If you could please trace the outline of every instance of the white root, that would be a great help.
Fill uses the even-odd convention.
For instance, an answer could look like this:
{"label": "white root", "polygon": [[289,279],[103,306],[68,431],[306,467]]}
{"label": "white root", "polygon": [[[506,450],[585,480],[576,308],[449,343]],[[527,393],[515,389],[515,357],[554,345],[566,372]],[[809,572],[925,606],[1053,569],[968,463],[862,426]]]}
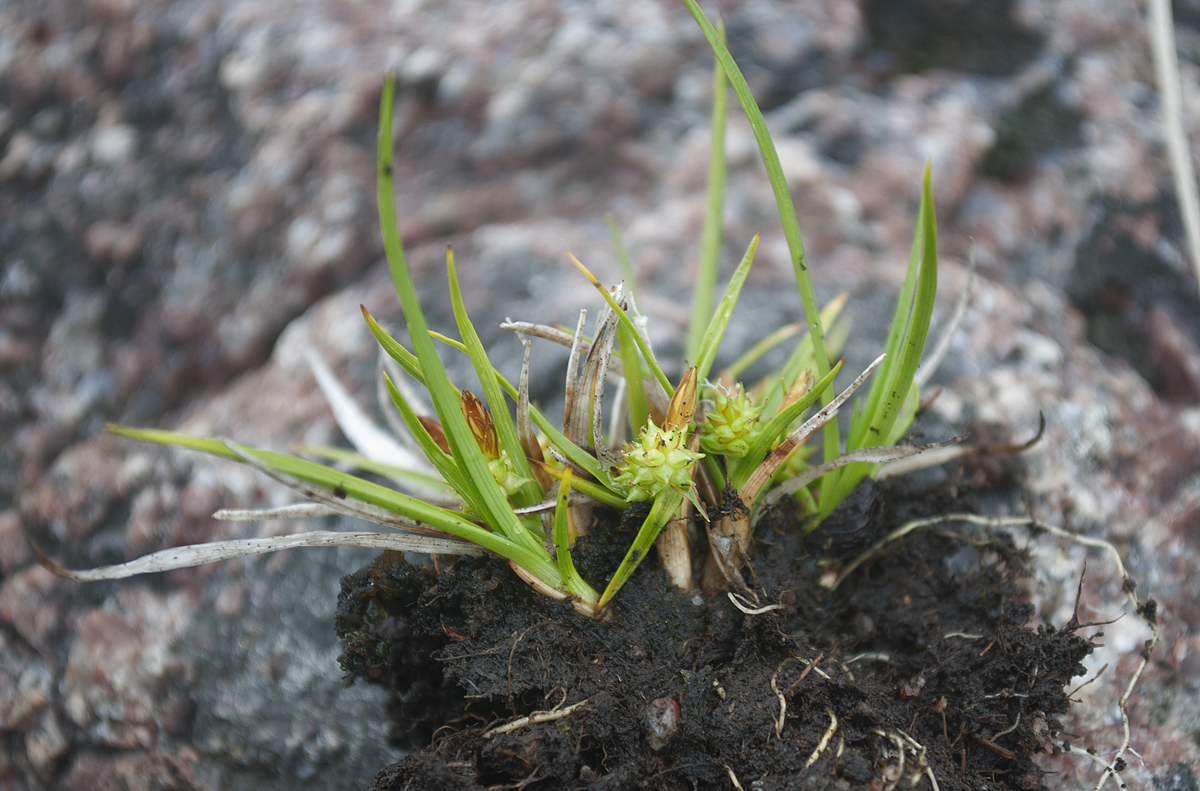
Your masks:
{"label": "white root", "polygon": [[838,727],[838,719],[832,710],[827,708],[826,712],[830,719],[830,724],[822,736],[814,750],[807,760],[801,772],[811,767],[820,757],[827,747]]}
{"label": "white root", "polygon": [[775,604],[752,608],[751,603],[730,590],[727,595],[736,608],[746,615],[758,615],[777,610],[783,609],[783,605]]}
{"label": "white root", "polygon": [[565,718],[578,709],[586,705],[588,701],[585,699],[564,708],[557,708],[553,710],[544,712],[535,712],[490,729],[482,734],[483,738],[491,738],[533,725],[546,722],[550,722]]}

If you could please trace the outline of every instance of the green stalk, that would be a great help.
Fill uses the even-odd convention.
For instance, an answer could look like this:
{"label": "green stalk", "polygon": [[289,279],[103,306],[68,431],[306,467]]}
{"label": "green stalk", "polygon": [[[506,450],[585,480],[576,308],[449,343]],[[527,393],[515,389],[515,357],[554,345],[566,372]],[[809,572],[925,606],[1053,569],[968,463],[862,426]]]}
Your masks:
{"label": "green stalk", "polygon": [[597,610],[598,604],[596,591],[579,576],[570,553],[569,524],[569,509],[568,502],[572,481],[571,470],[568,466],[561,481],[557,497],[552,535],[558,572],[563,581],[563,589],[593,611]]}
{"label": "green stalk", "polygon": [[[777,373],[769,379],[759,402],[764,405],[764,411],[768,414],[772,413],[778,406],[786,392],[805,369],[816,367],[811,334],[806,332]],[[847,294],[845,292],[826,303],[821,312],[821,326],[829,326],[834,323],[840,314],[846,302]]]}
{"label": "green stalk", "polygon": [[734,382],[738,381],[747,368],[776,346],[796,335],[803,329],[804,325],[800,323],[792,323],[778,328],[758,341],[755,345],[743,354],[722,373]]}
{"label": "green stalk", "polygon": [[642,379],[641,357],[634,337],[635,331],[622,323],[618,323],[617,331],[618,351],[622,362],[625,381],[625,389],[628,417],[632,436],[637,436],[637,432],[644,428],[649,418],[648,404]]}
{"label": "green stalk", "polygon": [[[711,142],[707,189],[706,215],[704,224],[685,353],[685,364],[697,364],[712,311],[713,297],[719,269],[719,256],[722,238],[722,221],[727,168],[726,164],[725,139],[728,100],[726,76],[719,59],[714,59],[713,78],[713,98],[711,122]],[[725,41],[724,20],[718,16],[717,31],[721,41]]]}
{"label": "green stalk", "polygon": [[[459,392],[450,382],[429,333],[406,262],[396,220],[393,193],[391,134],[396,78],[390,73],[385,82],[381,103],[379,131],[377,195],[384,248],[393,280],[407,323],[410,338],[453,456],[461,471],[469,494],[479,507],[481,518],[500,534],[527,545],[532,551],[546,552],[539,541],[520,522],[491,473],[461,410]],[[547,584],[558,585],[543,578]]]}
{"label": "green stalk", "polygon": [[600,598],[596,610],[601,611],[626,582],[646,555],[661,531],[670,520],[676,517],[684,498],[683,494],[673,489],[667,489],[656,497],[650,511],[627,553]]}
{"label": "green stalk", "polygon": [[[825,346],[823,329],[793,203],[779,159],[764,118],[743,75],[720,37],[695,0],[684,0],[718,58],[750,124],[759,147],[773,191],[791,258],[813,346],[817,378],[823,378],[831,367]],[[828,461],[838,454],[840,442],[836,416],[826,424],[824,432],[824,455]],[[822,396],[825,405],[832,399],[833,393],[831,389]]]}
{"label": "green stalk", "polygon": [[756,234],[752,240],[728,285],[722,299],[707,326],[697,351],[695,361],[699,383],[706,380],[727,327],[754,258],[760,237]]}
{"label": "green stalk", "polygon": [[611,239],[615,249],[622,276],[627,286],[627,290],[632,297],[636,305],[641,305],[640,295],[634,270],[615,217],[612,213],[608,211],[605,215],[605,220],[609,230]]}
{"label": "green stalk", "polygon": [[[618,353],[622,361],[626,386],[625,390],[628,418],[633,437],[645,425],[648,418],[648,406],[643,382],[641,361],[634,336],[636,332],[619,321],[617,329]],[[623,241],[619,227],[613,214],[608,212],[605,218],[628,292],[635,306],[641,304],[633,267]]]}
{"label": "green stalk", "polygon": [[541,501],[544,494],[536,481],[518,437],[514,423],[509,414],[505,396],[497,380],[497,376],[484,347],[468,315],[458,281],[452,249],[447,248],[447,270],[453,310],[466,352],[474,367],[492,415],[500,446],[504,451],[518,476],[527,479],[515,496],[515,502],[520,507],[529,506]]}

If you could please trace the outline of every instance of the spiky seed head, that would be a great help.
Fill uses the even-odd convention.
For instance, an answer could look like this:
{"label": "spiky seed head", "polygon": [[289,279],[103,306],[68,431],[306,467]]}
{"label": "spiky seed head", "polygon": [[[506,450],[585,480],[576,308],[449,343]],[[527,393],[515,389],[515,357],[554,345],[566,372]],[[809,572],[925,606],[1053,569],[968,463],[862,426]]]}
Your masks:
{"label": "spiky seed head", "polygon": [[700,427],[704,447],[712,452],[736,458],[744,457],[758,433],[758,420],[763,409],[762,405],[755,405],[739,382],[731,392],[720,386],[713,387],[713,408],[706,413],[704,422]]}
{"label": "spiky seed head", "polygon": [[617,468],[616,482],[627,489],[626,501],[651,501],[659,494],[669,488],[684,493],[688,492],[692,485],[692,471],[694,463],[705,455],[687,449],[687,428],[661,428],[649,420],[636,443],[627,443],[624,449],[623,460]]}

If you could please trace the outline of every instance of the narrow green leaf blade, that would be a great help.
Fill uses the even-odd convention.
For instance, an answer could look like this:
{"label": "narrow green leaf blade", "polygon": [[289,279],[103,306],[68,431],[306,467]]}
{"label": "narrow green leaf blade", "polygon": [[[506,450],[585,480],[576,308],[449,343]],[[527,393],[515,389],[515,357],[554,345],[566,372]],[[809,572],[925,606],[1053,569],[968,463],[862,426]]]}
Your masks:
{"label": "narrow green leaf blade", "polygon": [[646,555],[661,531],[670,520],[676,517],[685,496],[674,489],[667,489],[656,498],[648,514],[633,543],[600,598],[596,610],[602,610],[626,582]]}
{"label": "narrow green leaf blade", "polygon": [[[728,106],[727,78],[719,59],[714,59],[713,76],[713,100],[711,116],[711,141],[706,200],[706,211],[685,352],[685,364],[698,364],[705,335],[705,328],[709,326],[714,292],[718,276],[720,250],[722,238],[722,223],[726,175],[725,137]],[[717,33],[721,40],[725,40],[724,20],[718,16]],[[704,379],[705,373],[701,372],[700,380]]]}
{"label": "narrow green leaf blade", "polygon": [[289,448],[297,453],[310,455],[332,461],[347,464],[364,471],[388,477],[402,483],[412,484],[434,492],[451,489],[442,479],[432,475],[377,461],[357,452],[345,448],[329,446],[299,446]]}
{"label": "narrow green leaf blade", "polygon": [[632,436],[636,437],[638,432],[646,426],[649,414],[647,397],[642,379],[641,357],[631,329],[622,323],[617,326],[618,351],[626,384],[625,388],[628,416]]}
{"label": "narrow green leaf blade", "polygon": [[514,422],[510,417],[506,398],[497,380],[497,374],[467,312],[458,279],[452,251],[447,249],[447,270],[453,310],[465,350],[478,376],[493,420],[500,446],[505,452],[517,475],[528,480],[515,495],[516,506],[523,507],[540,502],[544,494],[537,483],[519,440]]}
{"label": "narrow green leaf blade", "polygon": [[384,374],[384,382],[390,397],[405,424],[416,440],[422,451],[434,466],[445,482],[459,494],[472,510],[478,510],[470,496],[470,490],[463,479],[462,474],[453,458],[441,449],[388,375]]}
{"label": "narrow green leaf blade", "polygon": [[365,319],[372,334],[387,354],[400,365],[402,370],[421,384],[425,385],[424,375],[419,360],[383,329],[364,306],[360,306]]}
{"label": "narrow green leaf blade", "polygon": [[708,325],[707,330],[699,347],[699,356],[696,361],[698,381],[702,382],[706,380],[716,356],[720,343],[727,328],[733,311],[754,259],[760,236],[756,234],[752,240],[733,275],[719,304]]}
{"label": "narrow green leaf blade", "polygon": [[[915,375],[922,357],[931,321],[937,287],[938,261],[936,217],[931,181],[931,164],[927,163],[924,174],[917,235],[920,239],[920,263],[913,292],[913,304],[902,339],[898,345],[898,359],[892,366],[874,411],[864,411],[860,416],[856,440],[858,446],[850,449],[896,443],[909,428],[919,402],[919,392],[913,392]],[[878,466],[855,462],[829,475],[823,486],[820,499],[822,517],[828,515],[836,506],[863,478]]]}
{"label": "narrow green leaf blade", "polygon": [[458,390],[450,382],[433,344],[405,258],[396,220],[393,192],[393,158],[391,135],[395,89],[395,75],[389,74],[383,90],[380,112],[377,183],[377,197],[384,248],[393,280],[407,323],[410,337],[436,411],[443,426],[452,455],[462,473],[462,482],[467,488],[459,493],[467,500],[474,501],[486,523],[502,535],[525,544],[534,552],[540,551],[545,557],[545,551],[514,513],[498,483],[494,479],[461,410]]}
{"label": "narrow green leaf blade", "polygon": [[[824,333],[793,203],[778,155],[763,116],[744,77],[718,32],[709,21],[695,0],[684,0],[720,62],[749,122],[761,153],[773,191],[792,262],[813,345],[817,378],[823,378],[831,365],[824,343]],[[836,418],[826,425],[824,439],[826,460],[838,454],[840,441]],[[826,392],[824,404],[832,397],[832,392]]]}
{"label": "narrow green leaf blade", "polygon": [[621,232],[614,215],[609,211],[605,216],[606,221],[618,260],[619,266],[629,294],[631,295],[636,305],[641,305],[639,290],[632,262],[625,246]]}
{"label": "narrow green leaf blade", "polygon": [[572,481],[571,471],[568,467],[559,487],[554,515],[554,522],[552,535],[555,546],[557,569],[563,581],[563,589],[592,610],[596,609],[598,596],[594,589],[580,577],[574,564],[569,545],[568,502]]}

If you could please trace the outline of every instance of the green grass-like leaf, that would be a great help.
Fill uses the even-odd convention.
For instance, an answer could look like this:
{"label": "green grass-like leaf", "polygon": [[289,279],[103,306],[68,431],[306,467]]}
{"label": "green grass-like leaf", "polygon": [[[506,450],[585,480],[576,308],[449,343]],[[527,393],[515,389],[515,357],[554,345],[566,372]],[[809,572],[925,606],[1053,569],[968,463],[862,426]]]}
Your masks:
{"label": "green grass-like leaf", "polygon": [[[927,163],[924,174],[918,219],[909,266],[888,339],[889,365],[877,373],[865,407],[852,423],[846,451],[898,442],[911,424],[920,399],[913,381],[924,351],[936,295],[938,262],[936,216],[931,183],[931,164]],[[826,516],[867,475],[878,466],[860,463],[848,465],[827,476],[820,495],[821,517]]]}
{"label": "green grass-like leaf", "polygon": [[500,446],[505,452],[517,475],[528,480],[515,495],[516,503],[519,507],[531,505],[540,501],[544,494],[535,479],[517,434],[515,425],[510,418],[505,396],[498,382],[496,372],[467,313],[458,280],[452,251],[447,248],[447,269],[453,310],[465,350],[473,365],[491,411]]}
{"label": "green grass-like leaf", "polygon": [[322,446],[298,446],[290,448],[295,452],[346,464],[360,470],[391,478],[397,481],[416,485],[429,490],[445,489],[450,494],[453,490],[443,480],[431,475],[375,460],[355,451],[340,447]]}
{"label": "green grass-like leaf", "polygon": [[241,462],[243,453],[279,473],[297,478],[328,490],[338,497],[352,498],[425,524],[451,535],[470,541],[518,564],[553,587],[562,588],[557,568],[539,546],[537,551],[531,551],[523,544],[486,529],[467,519],[460,513],[436,506],[381,485],[321,464],[289,455],[238,444],[235,451],[223,440],[193,436],[165,430],[140,429],[110,424],[107,428],[111,433],[138,440],[201,451],[224,458]]}
{"label": "green grass-like leaf", "polygon": [[425,378],[419,360],[383,329],[364,306],[360,306],[361,310],[371,332],[384,350],[406,373],[422,385],[425,386]]}
{"label": "green grass-like leaf", "polygon": [[[529,548],[531,553],[546,553],[540,542],[514,513],[504,493],[492,475],[461,410],[458,390],[450,382],[431,338],[407,265],[397,225],[393,195],[393,157],[391,136],[395,91],[395,76],[389,73],[385,83],[380,106],[377,193],[381,230],[386,255],[397,294],[408,326],[409,336],[454,459],[462,474],[463,496],[476,504],[485,522],[500,534]],[[526,569],[531,573],[538,574],[531,568]]]}
{"label": "green grass-like leaf", "polygon": [[[701,351],[712,312],[713,296],[718,276],[720,251],[722,239],[722,223],[727,165],[725,147],[725,137],[728,103],[726,74],[719,59],[715,59],[713,70],[713,101],[711,115],[711,141],[706,200],[706,213],[703,231],[685,352],[685,364],[697,364],[702,355]],[[721,41],[725,41],[724,20],[718,16],[717,33]],[[702,371],[700,381],[706,375]]]}
{"label": "green grass-like leaf", "polygon": [[[642,378],[641,359],[634,336],[634,331],[621,322],[617,329],[618,355],[621,361],[626,384],[625,392],[629,426],[633,435],[646,425],[648,417],[648,402]],[[610,211],[605,217],[627,289],[635,306],[640,305],[640,298],[633,267],[614,216]]]}
{"label": "green grass-like leaf", "polygon": [[642,375],[641,357],[631,329],[621,322],[617,328],[618,351],[626,384],[625,389],[629,425],[633,436],[646,425],[649,418],[648,402]]}
{"label": "green grass-like leaf", "polygon": [[568,501],[572,483],[572,473],[568,467],[561,481],[557,495],[552,536],[554,544],[557,567],[563,582],[563,589],[583,603],[589,610],[596,610],[598,602],[595,591],[579,575],[575,567],[570,550],[569,527],[569,510]]}
{"label": "green grass-like leaf", "polygon": [[735,271],[715,312],[707,323],[707,329],[698,348],[698,355],[696,362],[698,381],[702,382],[706,380],[716,356],[720,344],[729,323],[733,311],[752,264],[760,237],[756,233]]}
{"label": "green grass-like leaf", "polygon": [[641,303],[640,294],[632,261],[625,246],[621,232],[615,217],[611,212],[605,213],[605,219],[619,264],[620,270],[628,292],[632,297],[635,303],[640,307]]}
{"label": "green grass-like leaf", "polygon": [[656,498],[633,543],[599,599],[597,610],[602,610],[627,581],[637,567],[645,557],[659,534],[669,521],[677,515],[685,495],[673,489],[667,489]]}
{"label": "green grass-like leaf", "polygon": [[[759,147],[774,195],[786,241],[788,246],[814,350],[815,370],[818,378],[823,378],[830,368],[830,361],[825,346],[824,332],[793,203],[778,155],[762,114],[742,73],[716,30],[705,15],[695,0],[684,0],[721,64],[749,122]],[[824,439],[826,460],[837,454],[840,442],[836,418],[825,425]],[[823,394],[824,404],[832,398],[832,391]]]}
{"label": "green grass-like leaf", "polygon": [[472,494],[453,458],[439,446],[390,378],[384,373],[384,382],[390,397],[405,424],[420,446],[422,451],[445,481],[460,495],[472,510],[479,511],[478,507],[472,498]]}

